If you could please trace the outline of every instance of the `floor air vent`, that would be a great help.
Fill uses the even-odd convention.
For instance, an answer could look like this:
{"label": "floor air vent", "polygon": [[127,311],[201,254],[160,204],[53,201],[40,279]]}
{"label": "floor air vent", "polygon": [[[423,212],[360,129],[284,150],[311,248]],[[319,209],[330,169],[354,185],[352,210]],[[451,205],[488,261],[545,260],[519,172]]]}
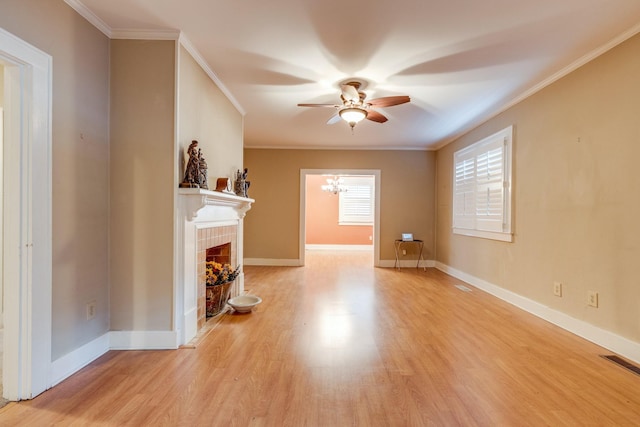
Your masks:
{"label": "floor air vent", "polygon": [[612,362],[617,364],[622,367],[636,374],[636,375],[640,375],[640,367],[637,366],[629,362],[628,362],[620,357],[615,355],[602,355],[600,356]]}

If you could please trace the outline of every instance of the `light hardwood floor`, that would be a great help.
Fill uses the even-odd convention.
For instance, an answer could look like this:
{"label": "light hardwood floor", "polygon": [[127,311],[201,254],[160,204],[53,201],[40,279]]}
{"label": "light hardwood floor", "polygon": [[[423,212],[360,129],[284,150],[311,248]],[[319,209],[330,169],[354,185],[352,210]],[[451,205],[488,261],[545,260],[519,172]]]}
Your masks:
{"label": "light hardwood floor", "polygon": [[469,293],[454,286],[463,283],[438,271],[378,269],[371,267],[371,256],[363,253],[335,254],[319,252],[308,254],[306,267],[246,267],[246,287],[264,300],[251,315],[225,314],[218,325],[193,348],[168,351],[111,351],[58,386],[31,401],[12,403],[0,410],[0,425],[44,426],[48,425],[223,426],[576,426],[596,425],[609,426],[640,426],[640,377],[598,356],[611,353],[473,288]]}

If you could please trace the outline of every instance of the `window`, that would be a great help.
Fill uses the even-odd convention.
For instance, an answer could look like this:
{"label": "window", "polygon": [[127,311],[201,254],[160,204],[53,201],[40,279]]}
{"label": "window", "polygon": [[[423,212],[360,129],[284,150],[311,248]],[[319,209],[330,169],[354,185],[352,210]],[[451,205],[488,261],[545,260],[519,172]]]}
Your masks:
{"label": "window", "polygon": [[339,193],[339,225],[373,225],[374,221],[374,176],[342,176],[343,181],[346,191]]}
{"label": "window", "polygon": [[511,175],[512,137],[513,129],[511,126],[503,130],[454,153],[453,200],[453,233],[512,242],[511,223]]}

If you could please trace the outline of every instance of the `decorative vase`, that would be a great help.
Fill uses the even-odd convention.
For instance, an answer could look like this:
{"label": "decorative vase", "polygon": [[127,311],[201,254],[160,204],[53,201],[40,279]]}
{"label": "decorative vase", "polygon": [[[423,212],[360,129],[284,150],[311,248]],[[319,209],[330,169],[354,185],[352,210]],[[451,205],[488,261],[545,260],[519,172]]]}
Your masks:
{"label": "decorative vase", "polygon": [[223,310],[229,297],[230,290],[234,281],[231,281],[220,284],[214,285],[206,285],[206,316],[211,317],[215,316]]}

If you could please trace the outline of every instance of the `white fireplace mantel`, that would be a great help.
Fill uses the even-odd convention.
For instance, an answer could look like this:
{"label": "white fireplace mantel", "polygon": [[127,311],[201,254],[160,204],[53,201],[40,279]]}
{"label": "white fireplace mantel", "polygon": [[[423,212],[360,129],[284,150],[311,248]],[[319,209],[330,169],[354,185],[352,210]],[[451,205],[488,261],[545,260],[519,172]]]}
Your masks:
{"label": "white fireplace mantel", "polygon": [[197,188],[181,188],[177,191],[183,201],[183,205],[190,222],[196,219],[200,210],[207,206],[231,207],[235,210],[239,219],[244,218],[251,205],[255,200],[248,198],[240,197],[234,194],[216,191],[205,190]]}
{"label": "white fireplace mantel", "polygon": [[[177,194],[179,214],[176,218],[176,229],[177,235],[175,251],[176,257],[175,270],[176,274],[174,323],[177,334],[177,345],[185,344],[197,334],[198,312],[197,260],[198,230],[233,225],[237,226],[235,242],[232,242],[238,264],[243,262],[243,219],[255,200],[228,193],[192,188],[179,188]],[[236,279],[235,293],[240,295],[244,290],[244,274],[242,270]]]}

